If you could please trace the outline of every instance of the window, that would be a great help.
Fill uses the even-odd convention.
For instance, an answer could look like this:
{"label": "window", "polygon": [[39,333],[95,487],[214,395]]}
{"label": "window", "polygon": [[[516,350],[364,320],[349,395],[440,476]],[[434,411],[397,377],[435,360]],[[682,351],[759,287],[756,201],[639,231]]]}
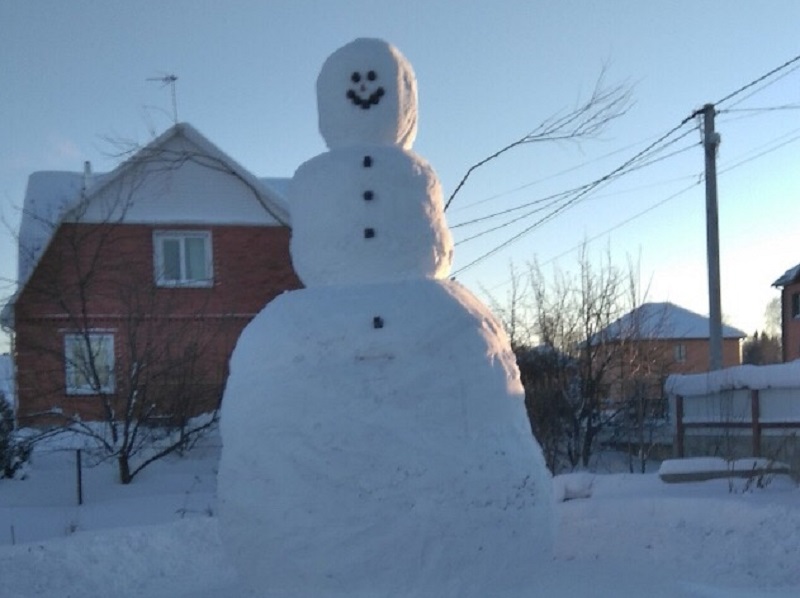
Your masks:
{"label": "window", "polygon": [[674,358],[675,362],[682,363],[686,362],[687,357],[686,350],[686,344],[676,344],[674,347]]}
{"label": "window", "polygon": [[800,293],[793,293],[791,297],[791,313],[792,317],[796,319],[800,319]]}
{"label": "window", "polygon": [[212,282],[211,253],[211,233],[206,231],[159,231],[154,234],[155,277],[158,286],[211,286]]}
{"label": "window", "polygon": [[114,391],[114,338],[112,333],[89,332],[85,334],[65,334],[66,394],[94,394],[109,393]]}

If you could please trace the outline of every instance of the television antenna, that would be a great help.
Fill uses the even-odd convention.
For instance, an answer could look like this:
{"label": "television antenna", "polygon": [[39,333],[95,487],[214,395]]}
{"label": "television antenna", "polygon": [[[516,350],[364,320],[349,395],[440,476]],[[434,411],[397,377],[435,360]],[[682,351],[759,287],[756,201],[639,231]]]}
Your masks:
{"label": "television antenna", "polygon": [[174,124],[178,124],[178,118],[176,94],[176,82],[179,78],[173,74],[167,74],[162,76],[147,78],[147,81],[162,82],[162,88],[167,85],[170,85],[172,104],[172,115]]}

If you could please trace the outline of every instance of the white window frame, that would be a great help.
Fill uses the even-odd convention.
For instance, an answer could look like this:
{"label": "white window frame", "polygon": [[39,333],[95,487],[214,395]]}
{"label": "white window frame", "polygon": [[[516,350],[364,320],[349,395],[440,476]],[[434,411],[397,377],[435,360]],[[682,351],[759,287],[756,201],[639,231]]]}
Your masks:
{"label": "white window frame", "polygon": [[[162,287],[209,287],[213,286],[212,236],[210,231],[194,230],[165,230],[161,231],[154,231],[153,235],[154,253],[154,269],[156,285]],[[204,240],[205,277],[196,279],[189,279],[186,270],[186,239],[199,239]],[[163,263],[164,259],[164,242],[169,240],[178,241],[179,245],[179,265],[180,271],[178,279],[165,279]]]}
{"label": "white window frame", "polygon": [[[114,333],[107,331],[93,331],[85,333],[65,333],[64,339],[65,382],[66,395],[88,395],[109,394],[114,392],[115,388],[114,370],[115,362]],[[101,350],[105,352],[104,358],[108,365],[108,371],[106,380],[101,380],[99,389],[88,379],[81,385],[74,385],[76,373],[82,366],[73,360],[73,346],[78,345],[85,349],[87,338],[93,352],[98,355]],[[84,371],[82,375],[84,379],[88,378],[86,375],[89,371]]]}
{"label": "white window frame", "polygon": [[685,363],[687,360],[687,349],[686,345],[682,343],[674,344],[673,353],[675,362],[680,363]]}

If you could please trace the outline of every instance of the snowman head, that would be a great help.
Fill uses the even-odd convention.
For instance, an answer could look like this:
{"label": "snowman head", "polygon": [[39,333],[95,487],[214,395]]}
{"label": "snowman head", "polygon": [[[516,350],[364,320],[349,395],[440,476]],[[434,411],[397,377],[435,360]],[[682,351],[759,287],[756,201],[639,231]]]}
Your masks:
{"label": "snowman head", "polygon": [[356,144],[371,143],[400,146],[410,150],[417,133],[417,88],[415,76],[410,64],[398,50],[386,42],[378,39],[359,38],[336,51],[325,61],[317,81],[317,93],[320,131],[330,149]]}

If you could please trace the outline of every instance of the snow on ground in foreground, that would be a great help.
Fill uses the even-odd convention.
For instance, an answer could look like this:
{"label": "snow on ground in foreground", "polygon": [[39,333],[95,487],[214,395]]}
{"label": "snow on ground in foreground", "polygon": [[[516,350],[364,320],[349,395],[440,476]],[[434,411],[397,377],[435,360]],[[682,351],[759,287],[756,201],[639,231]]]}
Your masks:
{"label": "snow on ground in foreground", "polygon": [[[529,596],[700,597],[795,597],[800,595],[800,489],[786,478],[776,478],[767,488],[744,491],[745,481],[722,480],[685,484],[665,484],[654,474],[580,474],[555,477],[555,487],[585,496],[557,503],[558,525],[555,556],[548,577],[531,589]],[[218,534],[213,492],[217,454],[207,451],[157,464],[127,488],[114,483],[113,469],[105,465],[86,470],[85,505],[74,506],[74,462],[66,457],[36,460],[26,481],[0,480],[0,596],[13,598],[236,598],[241,596],[233,569],[222,550]],[[12,547],[8,532],[14,524],[18,543]]]}

